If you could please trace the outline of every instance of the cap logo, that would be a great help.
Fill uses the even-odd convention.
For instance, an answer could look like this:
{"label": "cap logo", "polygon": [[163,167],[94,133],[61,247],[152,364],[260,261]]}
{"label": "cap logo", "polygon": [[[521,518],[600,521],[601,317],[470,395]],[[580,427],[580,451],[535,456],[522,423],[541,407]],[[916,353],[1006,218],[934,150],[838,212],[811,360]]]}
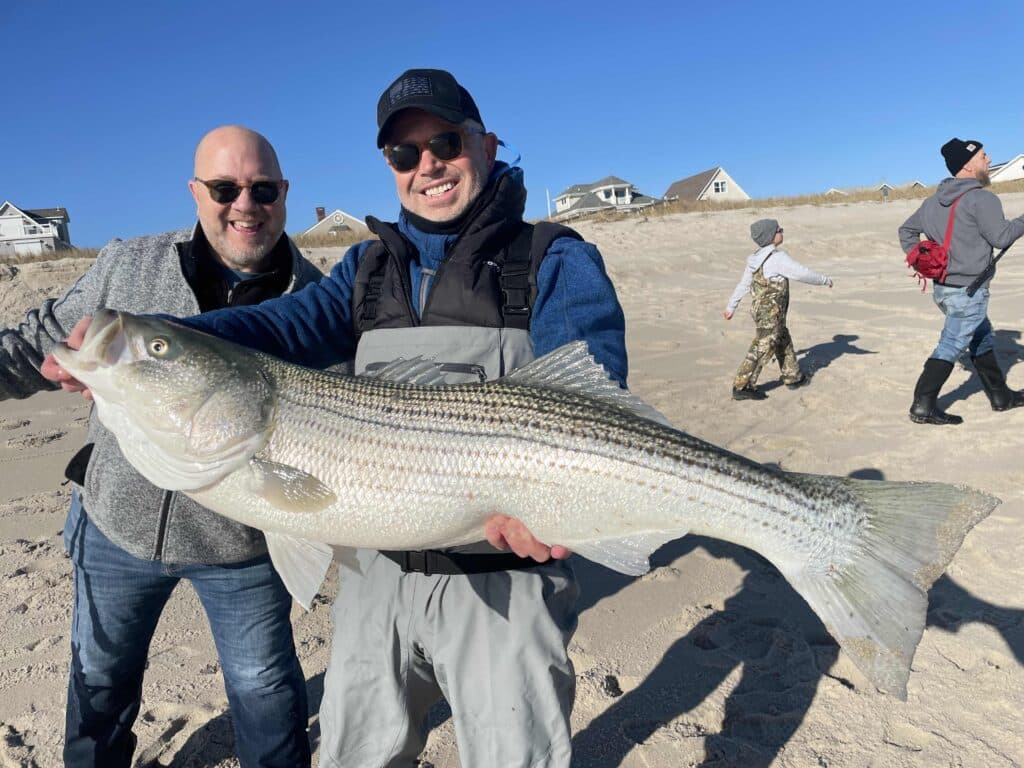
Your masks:
{"label": "cap logo", "polygon": [[974,143],[968,143],[966,146],[969,151],[975,151],[977,147]]}
{"label": "cap logo", "polygon": [[406,76],[392,86],[389,90],[388,95],[390,103],[394,104],[408,99],[414,97],[426,95],[433,95],[433,88],[432,83],[429,77],[419,76]]}

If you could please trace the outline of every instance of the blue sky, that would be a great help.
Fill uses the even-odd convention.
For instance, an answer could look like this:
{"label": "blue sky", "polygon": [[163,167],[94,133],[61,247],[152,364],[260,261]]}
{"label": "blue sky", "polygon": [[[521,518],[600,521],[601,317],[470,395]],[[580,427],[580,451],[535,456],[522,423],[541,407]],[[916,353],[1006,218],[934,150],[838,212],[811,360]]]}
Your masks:
{"label": "blue sky", "polygon": [[288,231],[298,234],[313,223],[315,206],[390,219],[398,212],[392,179],[375,145],[375,103],[382,89],[405,68],[448,68],[474,95],[487,127],[521,153],[529,193],[527,217],[546,214],[546,194],[615,174],[658,197],[675,181],[721,164],[752,197],[817,193],[830,187],[919,180],[932,184],[946,174],[938,149],[950,136],[981,139],[996,163],[1024,151],[1024,91],[1021,87],[1024,2],[882,2],[615,2],[438,3],[264,2],[84,3],[39,1],[6,4],[0,16],[0,57],[7,84],[0,123],[0,196],[23,208],[66,207],[73,242],[80,247],[191,225],[195,210],[186,186],[195,144],[205,131],[222,123],[240,123],[264,133],[275,145],[290,184]]}

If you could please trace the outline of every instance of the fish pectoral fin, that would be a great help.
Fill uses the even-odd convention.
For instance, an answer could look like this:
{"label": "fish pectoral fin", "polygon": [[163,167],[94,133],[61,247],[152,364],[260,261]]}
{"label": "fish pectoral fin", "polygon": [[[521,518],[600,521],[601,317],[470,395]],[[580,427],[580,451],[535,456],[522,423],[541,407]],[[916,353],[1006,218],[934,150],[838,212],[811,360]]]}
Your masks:
{"label": "fish pectoral fin", "polygon": [[334,558],[334,551],[330,545],[297,538],[274,532],[265,532],[265,537],[272,562],[282,581],[295,600],[307,610],[311,608],[312,602],[318,591]]}
{"label": "fish pectoral fin", "polygon": [[255,458],[250,461],[252,490],[254,494],[262,497],[274,507],[290,512],[319,512],[337,501],[336,493],[315,477],[297,468],[262,459]]}
{"label": "fish pectoral fin", "polygon": [[363,575],[362,567],[357,556],[357,551],[355,548],[336,545],[332,547],[335,561],[360,575]]}
{"label": "fish pectoral fin", "polygon": [[645,574],[650,570],[649,558],[651,554],[664,544],[686,535],[684,531],[651,531],[624,537],[594,540],[581,544],[575,544],[571,547],[574,552],[590,560],[627,575],[638,576]]}

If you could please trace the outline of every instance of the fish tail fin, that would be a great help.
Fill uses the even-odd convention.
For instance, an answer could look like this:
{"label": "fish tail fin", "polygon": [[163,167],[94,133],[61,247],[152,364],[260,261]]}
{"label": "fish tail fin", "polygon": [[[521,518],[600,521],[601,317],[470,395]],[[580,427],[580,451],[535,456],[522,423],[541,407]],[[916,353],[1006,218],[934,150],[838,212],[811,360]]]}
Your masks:
{"label": "fish tail fin", "polygon": [[[787,576],[794,587],[812,607],[842,648],[876,687],[905,700],[912,658],[925,628],[928,589],[944,571],[972,527],[987,516],[1001,501],[986,493],[967,487],[939,483],[878,481],[847,478],[831,478],[851,495],[853,504],[866,515],[857,540],[833,552],[833,557],[802,565],[797,574]],[[819,492],[822,477],[816,477]]]}

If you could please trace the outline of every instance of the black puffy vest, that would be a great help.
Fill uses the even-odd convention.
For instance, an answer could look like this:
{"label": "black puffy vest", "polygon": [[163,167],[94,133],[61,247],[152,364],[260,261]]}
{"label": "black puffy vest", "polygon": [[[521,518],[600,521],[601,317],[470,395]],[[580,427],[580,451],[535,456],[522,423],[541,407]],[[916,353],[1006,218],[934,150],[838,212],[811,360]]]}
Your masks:
{"label": "black puffy vest", "polygon": [[507,174],[485,189],[475,211],[449,249],[433,279],[421,317],[417,318],[412,300],[409,266],[415,255],[415,248],[399,231],[396,224],[367,217],[367,225],[381,240],[370,245],[360,261],[353,288],[353,322],[356,336],[374,329],[415,327],[419,325],[529,328],[530,315],[537,290],[536,277],[541,260],[553,241],[560,237],[583,238],[572,229],[548,222],[531,225],[521,221],[526,192],[517,176]]}

